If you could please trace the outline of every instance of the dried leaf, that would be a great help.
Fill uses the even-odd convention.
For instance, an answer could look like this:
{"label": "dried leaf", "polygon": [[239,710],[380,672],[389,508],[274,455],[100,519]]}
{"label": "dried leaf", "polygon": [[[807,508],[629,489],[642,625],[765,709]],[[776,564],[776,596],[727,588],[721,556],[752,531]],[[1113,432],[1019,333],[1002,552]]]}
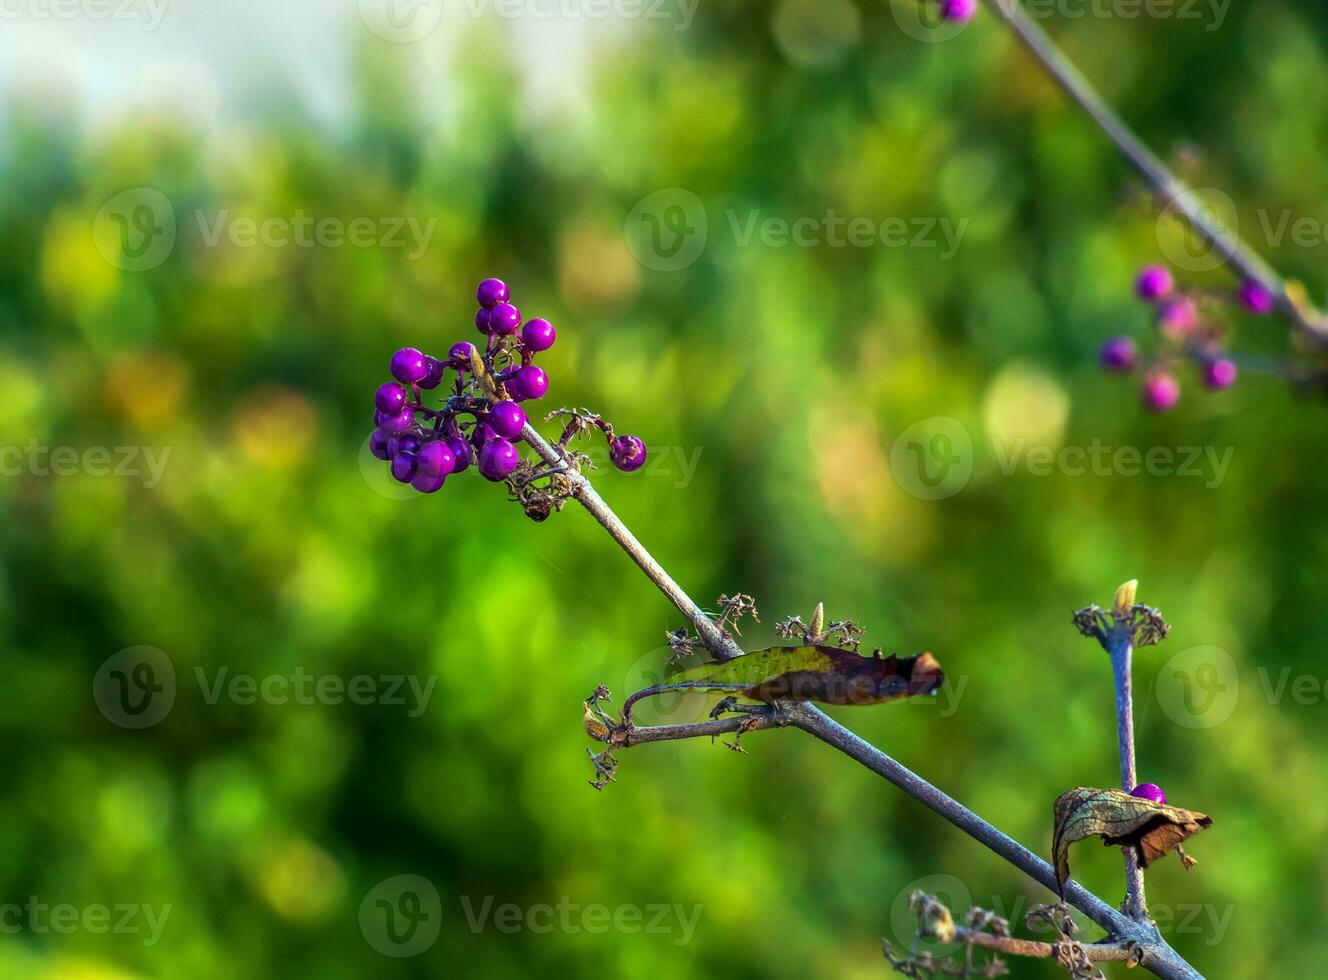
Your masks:
{"label": "dried leaf", "polygon": [[1079,787],[1060,796],[1054,806],[1053,860],[1059,888],[1063,897],[1065,884],[1070,874],[1068,852],[1071,844],[1092,836],[1101,836],[1105,844],[1133,848],[1143,868],[1175,848],[1187,868],[1194,863],[1181,849],[1182,842],[1210,826],[1213,820],[1205,814],[1154,802],[1117,789],[1100,789]]}

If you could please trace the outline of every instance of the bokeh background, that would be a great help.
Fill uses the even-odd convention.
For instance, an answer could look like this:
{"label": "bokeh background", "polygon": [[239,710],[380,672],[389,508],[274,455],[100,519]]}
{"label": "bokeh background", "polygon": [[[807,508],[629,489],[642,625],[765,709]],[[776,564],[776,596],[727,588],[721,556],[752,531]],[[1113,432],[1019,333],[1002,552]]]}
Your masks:
{"label": "bokeh background", "polygon": [[[539,526],[472,472],[429,499],[400,492],[366,453],[373,391],[400,345],[436,352],[473,335],[473,285],[491,273],[511,282],[518,306],[558,325],[547,407],[590,405],[650,443],[653,463],[638,474],[597,473],[600,490],[677,579],[704,604],[737,590],[755,595],[763,618],[741,637],[753,649],[774,642],[773,622],[822,601],[889,651],[934,650],[952,679],[936,702],[831,712],[1038,852],[1049,849],[1051,800],[1073,785],[1111,785],[1116,773],[1109,665],[1068,618],[1131,576],[1174,625],[1171,638],[1137,657],[1140,774],[1215,819],[1188,874],[1171,858],[1149,871],[1149,895],[1171,941],[1208,976],[1314,976],[1324,960],[1328,592],[1324,407],[1263,376],[1206,396],[1187,373],[1181,407],[1162,418],[1140,412],[1134,386],[1094,367],[1097,343],[1119,331],[1151,344],[1147,311],[1130,297],[1135,268],[1170,256],[1187,282],[1230,288],[1154,210],[1103,137],[1068,105],[986,11],[958,34],[881,0],[791,0],[650,6],[212,2],[53,7],[8,6],[0,46],[0,538],[1,976],[50,980],[579,976],[886,977],[879,938],[908,941],[902,897],[919,886],[1016,916],[1049,894],[881,780],[797,732],[752,735],[742,756],[699,741],[631,749],[607,791],[593,792],[579,702],[599,682],[620,696],[660,676],[677,615],[588,516],[574,506]],[[1153,146],[1182,158],[1196,185],[1224,189],[1255,246],[1322,295],[1328,196],[1327,11],[1307,0],[1141,14],[1064,2],[1041,20]],[[403,704],[208,696],[219,678],[290,678],[296,675],[406,679]],[[1172,469],[1041,472],[1010,458],[1031,448],[1093,447],[1177,451]],[[175,684],[142,728],[93,694],[113,670]],[[1085,843],[1072,856],[1077,877],[1114,903],[1121,896],[1119,854]],[[302,216],[373,229],[374,242],[293,244],[273,235]],[[908,244],[833,245],[832,216],[908,223]],[[1235,319],[1242,348],[1276,355],[1288,342],[1282,321]],[[1270,235],[1284,214],[1318,224],[1319,236]],[[74,926],[56,929],[34,901],[73,908]],[[774,221],[803,219],[803,244],[781,243]],[[705,710],[685,701],[656,710],[677,721]],[[240,221],[278,222],[253,243]],[[63,476],[41,462],[65,446]],[[1015,976],[1059,975],[1018,961]]]}

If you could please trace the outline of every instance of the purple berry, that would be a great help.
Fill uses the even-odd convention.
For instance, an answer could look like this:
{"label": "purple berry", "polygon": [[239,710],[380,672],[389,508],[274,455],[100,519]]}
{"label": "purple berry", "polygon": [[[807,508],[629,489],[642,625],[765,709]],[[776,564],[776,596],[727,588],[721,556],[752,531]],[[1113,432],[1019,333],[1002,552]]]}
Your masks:
{"label": "purple berry", "polygon": [[497,433],[485,422],[477,422],[472,431],[470,439],[472,444],[478,449],[481,448],[489,442],[498,437]]}
{"label": "purple berry", "polygon": [[494,433],[506,439],[515,439],[520,436],[527,419],[526,413],[515,401],[503,401],[497,403],[484,419]]}
{"label": "purple berry", "polygon": [[510,297],[509,289],[503,281],[495,278],[486,278],[480,282],[477,288],[477,299],[482,307],[491,308],[499,304],[506,303]]}
{"label": "purple berry", "polygon": [[1176,405],[1180,397],[1180,385],[1174,377],[1164,372],[1157,372],[1145,379],[1142,394],[1145,407],[1151,411],[1160,413],[1168,411]]}
{"label": "purple berry", "polygon": [[414,412],[408,408],[400,412],[386,417],[380,424],[379,428],[389,436],[401,436],[410,430],[414,423]]}
{"label": "purple berry", "polygon": [[427,374],[419,383],[420,389],[431,390],[437,388],[442,380],[446,363],[432,356],[426,356]]}
{"label": "purple berry", "polygon": [[408,398],[407,390],[401,385],[393,382],[383,383],[376,391],[374,400],[377,409],[387,415],[393,415],[399,413],[405,408]]}
{"label": "purple berry", "polygon": [[1235,362],[1228,358],[1218,358],[1205,363],[1203,367],[1203,380],[1206,387],[1210,390],[1217,391],[1229,388],[1236,380],[1238,371]]}
{"label": "purple berry", "polygon": [[471,352],[475,350],[474,346],[468,342],[461,341],[450,347],[448,361],[453,368],[459,371],[469,370],[471,363]]}
{"label": "purple berry", "polygon": [[1107,369],[1116,373],[1127,373],[1133,369],[1137,358],[1137,351],[1134,343],[1129,337],[1120,336],[1111,338],[1104,343],[1100,350],[1100,362]]}
{"label": "purple berry", "polygon": [[388,449],[390,457],[394,458],[398,455],[405,453],[413,456],[420,450],[421,440],[415,435],[407,434],[398,438],[388,439]]}
{"label": "purple berry", "polygon": [[1149,783],[1137,785],[1131,792],[1131,796],[1146,799],[1158,804],[1166,804],[1166,797],[1163,791],[1157,784]]}
{"label": "purple berry", "polygon": [[427,375],[427,365],[425,355],[415,348],[403,348],[393,355],[390,366],[392,375],[400,381],[409,384],[418,382]]}
{"label": "purple berry", "polygon": [[385,433],[377,429],[369,436],[369,447],[373,456],[381,460],[386,461],[390,459],[389,445],[390,439]]}
{"label": "purple berry", "polygon": [[490,330],[490,311],[482,307],[476,312],[475,323],[476,327],[479,332],[487,335]]}
{"label": "purple berry", "polygon": [[444,485],[447,476],[441,474],[435,475],[425,473],[421,470],[417,470],[416,474],[411,481],[411,486],[419,492],[427,494],[434,493]]}
{"label": "purple berry", "polygon": [[554,326],[547,320],[542,318],[533,318],[524,324],[521,331],[523,344],[527,349],[538,352],[547,350],[555,343],[556,333]]}
{"label": "purple berry", "polygon": [[453,473],[459,473],[468,468],[472,461],[472,448],[464,437],[455,437],[446,441],[453,455]]}
{"label": "purple berry", "polygon": [[1184,296],[1163,302],[1158,312],[1158,324],[1164,334],[1174,339],[1182,338],[1193,330],[1198,325],[1199,313],[1194,301]]}
{"label": "purple berry", "polygon": [[548,378],[543,369],[535,365],[523,365],[507,383],[508,390],[516,400],[520,401],[537,399],[542,398],[548,391]]}
{"label": "purple berry", "polygon": [[637,470],[644,464],[647,454],[646,446],[641,439],[633,435],[626,435],[615,438],[610,445],[610,456],[612,464],[621,471],[630,472]]}
{"label": "purple berry", "polygon": [[1170,294],[1174,287],[1174,281],[1171,273],[1166,267],[1158,265],[1151,265],[1143,268],[1136,279],[1136,290],[1139,297],[1146,301],[1153,302],[1164,298]]}
{"label": "purple berry", "polygon": [[449,445],[443,441],[432,441],[425,444],[419,451],[417,457],[417,473],[430,476],[445,476],[454,471],[454,457]]}
{"label": "purple berry", "polygon": [[391,462],[391,476],[400,483],[410,483],[416,474],[417,466],[417,457],[410,453],[402,452],[394,456]]}
{"label": "purple berry", "polygon": [[974,16],[978,7],[978,0],[941,0],[940,7],[940,15],[943,20],[950,22],[966,22]]}
{"label": "purple berry", "polygon": [[497,482],[505,479],[519,463],[519,454],[513,443],[501,438],[493,438],[484,445],[479,454],[478,469],[482,476],[492,481]]}
{"label": "purple berry", "polygon": [[1246,280],[1241,285],[1238,292],[1239,301],[1250,313],[1260,316],[1264,316],[1273,312],[1276,302],[1274,295],[1260,283],[1254,280]]}
{"label": "purple berry", "polygon": [[521,315],[519,310],[509,303],[503,302],[495,306],[489,311],[488,322],[488,331],[497,336],[509,336],[516,333],[521,324]]}

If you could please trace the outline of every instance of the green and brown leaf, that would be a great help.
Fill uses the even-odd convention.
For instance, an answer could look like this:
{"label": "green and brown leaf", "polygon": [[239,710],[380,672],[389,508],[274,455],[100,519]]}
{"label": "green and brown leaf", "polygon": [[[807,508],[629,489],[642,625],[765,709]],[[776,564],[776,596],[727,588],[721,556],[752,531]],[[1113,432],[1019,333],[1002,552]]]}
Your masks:
{"label": "green and brown leaf", "polygon": [[1210,826],[1213,820],[1205,814],[1133,796],[1123,790],[1080,787],[1060,795],[1054,806],[1053,860],[1059,889],[1063,896],[1065,884],[1070,875],[1068,854],[1070,845],[1091,836],[1100,836],[1106,845],[1133,848],[1138,855],[1141,866],[1145,867],[1171,850],[1176,850],[1187,868],[1196,862],[1182,851],[1181,843]]}

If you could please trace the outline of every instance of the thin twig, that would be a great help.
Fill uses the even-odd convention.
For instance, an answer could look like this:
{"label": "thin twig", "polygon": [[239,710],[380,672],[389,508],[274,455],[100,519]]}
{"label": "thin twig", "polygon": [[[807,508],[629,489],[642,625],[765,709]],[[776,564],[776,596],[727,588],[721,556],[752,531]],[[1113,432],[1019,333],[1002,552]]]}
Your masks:
{"label": "thin twig", "polygon": [[[1132,655],[1134,646],[1136,582],[1132,580],[1118,588],[1113,606],[1112,625],[1104,643],[1111,660],[1116,701],[1118,745],[1122,790],[1129,793],[1137,784],[1137,777],[1132,698]],[[1144,874],[1136,849],[1123,847],[1126,876],[1126,896],[1123,911],[1133,919],[1145,922],[1147,914]]]}
{"label": "thin twig", "polygon": [[1328,342],[1328,324],[1303,294],[1303,290],[1281,278],[1237,233],[1225,226],[1185,183],[1167,167],[1104,100],[1091,83],[1020,6],[1018,0],[987,0],[988,4],[1015,33],[1024,46],[1056,82],[1088,114],[1154,188],[1165,205],[1173,206],[1213,247],[1245,277],[1256,281],[1277,298],[1279,306],[1305,333],[1320,342]]}

